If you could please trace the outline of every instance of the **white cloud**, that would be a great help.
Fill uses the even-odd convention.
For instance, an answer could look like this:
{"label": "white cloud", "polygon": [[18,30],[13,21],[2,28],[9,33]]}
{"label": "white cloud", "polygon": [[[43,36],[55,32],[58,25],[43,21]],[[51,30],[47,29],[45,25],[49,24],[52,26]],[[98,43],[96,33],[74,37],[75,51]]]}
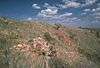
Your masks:
{"label": "white cloud", "polygon": [[37,5],[39,4],[33,4],[32,7],[36,9],[40,9],[42,8]]}
{"label": "white cloud", "polygon": [[29,21],[33,19],[30,17],[26,19]]}
{"label": "white cloud", "polygon": [[94,4],[97,0],[83,0],[86,2],[84,3],[75,2],[79,0],[63,0],[61,1],[65,3],[65,5],[61,5],[62,7],[63,8],[72,7],[76,8],[81,6],[82,7]]}
{"label": "white cloud", "polygon": [[100,7],[96,8],[93,14],[91,14],[95,19],[100,21],[100,8],[98,8]]}
{"label": "white cloud", "polygon": [[88,9],[84,9],[83,11],[87,12],[92,10]]}
{"label": "white cloud", "polygon": [[98,19],[100,19],[100,16],[95,17]]}
{"label": "white cloud", "polygon": [[96,12],[93,14],[98,16],[99,15],[100,17],[100,12]]}
{"label": "white cloud", "polygon": [[63,8],[71,8],[69,7],[74,8],[80,7],[80,3],[72,1],[66,1],[64,5],[59,5]]}
{"label": "white cloud", "polygon": [[92,9],[93,12],[97,11],[95,10],[97,9]]}
{"label": "white cloud", "polygon": [[66,13],[59,16],[60,17],[67,17],[72,15],[74,13],[70,13],[66,12]]}
{"label": "white cloud", "polygon": [[99,7],[95,9],[97,10],[95,11],[100,11],[100,7]]}
{"label": "white cloud", "polygon": [[87,6],[88,5],[95,3],[97,0],[85,0]]}
{"label": "white cloud", "polygon": [[80,14],[82,15],[86,15],[88,13],[84,12],[82,13]]}
{"label": "white cloud", "polygon": [[80,6],[80,3],[75,2],[71,2],[71,0],[69,3],[65,3],[66,6],[69,7],[75,7],[76,8]]}
{"label": "white cloud", "polygon": [[[95,19],[100,21],[100,3],[98,3],[97,6],[97,8],[93,9],[95,10],[93,14],[91,14]],[[94,10],[92,10],[92,11],[93,11]]]}
{"label": "white cloud", "polygon": [[49,7],[43,10],[40,11],[42,12],[39,12],[38,16],[47,17],[51,17],[56,15],[58,11],[59,10],[55,7]]}
{"label": "white cloud", "polygon": [[92,5],[98,0],[85,0],[85,4],[80,5],[82,6],[82,7],[90,5]]}
{"label": "white cloud", "polygon": [[49,7],[50,5],[48,3],[44,3],[44,7]]}

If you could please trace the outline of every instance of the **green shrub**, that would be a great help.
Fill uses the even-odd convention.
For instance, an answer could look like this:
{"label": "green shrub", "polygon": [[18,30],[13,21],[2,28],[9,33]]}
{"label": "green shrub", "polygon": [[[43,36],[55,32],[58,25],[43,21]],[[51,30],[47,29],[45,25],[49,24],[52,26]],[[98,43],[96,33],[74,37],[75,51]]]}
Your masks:
{"label": "green shrub", "polygon": [[5,55],[2,57],[3,59],[2,63],[5,64],[9,64],[8,61],[9,49],[9,43],[6,38],[0,38],[0,49],[2,49],[3,50],[2,55]]}
{"label": "green shrub", "polygon": [[44,32],[44,36],[47,41],[49,41],[53,40],[53,39],[47,31],[45,34]]}
{"label": "green shrub", "polygon": [[96,33],[96,37],[99,38],[100,38],[100,32],[97,31]]}
{"label": "green shrub", "polygon": [[64,27],[60,24],[55,24],[55,29],[57,30],[62,27]]}
{"label": "green shrub", "polygon": [[73,39],[75,39],[73,38],[77,35],[75,33],[71,32],[69,32],[69,37]]}
{"label": "green shrub", "polygon": [[89,50],[81,48],[82,47],[78,47],[78,49],[79,53],[80,53],[87,57],[87,59],[96,63],[100,63],[100,55],[93,52],[92,51],[88,52]]}

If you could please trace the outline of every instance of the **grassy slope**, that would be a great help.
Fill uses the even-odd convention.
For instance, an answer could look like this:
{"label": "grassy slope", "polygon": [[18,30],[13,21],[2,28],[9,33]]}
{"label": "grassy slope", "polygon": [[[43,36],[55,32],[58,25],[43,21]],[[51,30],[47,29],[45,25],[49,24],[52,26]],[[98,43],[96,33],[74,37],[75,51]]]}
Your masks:
{"label": "grassy slope", "polygon": [[[60,56],[58,58],[56,59],[55,57],[50,60],[49,59],[49,64],[51,68],[67,68],[65,67],[72,68],[99,68],[100,60],[100,37],[99,39],[95,31],[94,32],[90,32],[90,30],[86,29],[74,28],[76,29],[72,28],[67,28],[60,25],[53,25],[48,24],[44,23],[39,23],[35,22],[31,23],[18,23],[15,21],[7,21],[7,22],[4,20],[0,20],[0,65],[1,63],[0,67],[3,63],[4,64],[8,65],[9,63],[9,59],[10,61],[9,56],[10,52],[9,48],[20,43],[26,42],[32,40],[32,39],[37,37],[40,36],[44,38],[46,36],[47,36],[46,39],[50,44],[54,45],[55,48],[57,48],[57,47],[61,49],[61,51],[66,51],[67,49],[66,45],[68,44],[65,44],[63,38],[58,38],[60,37],[53,33],[57,30],[58,30],[58,26],[63,30],[64,33],[65,31],[65,35],[69,37],[75,41],[75,43],[77,46],[79,52],[82,56],[82,58],[80,58],[80,60],[76,62],[71,65],[69,64],[65,64],[68,62],[67,59],[65,59],[64,55]],[[44,57],[39,57],[36,63],[37,63],[37,65],[42,63],[43,68],[45,68],[44,62],[45,58],[46,57],[42,58]],[[24,64],[25,61],[20,61]],[[35,68],[39,68],[41,67],[41,64],[40,67],[38,66]],[[50,37],[48,37],[49,35],[50,33]],[[27,65],[26,68],[28,68]],[[24,67],[19,67],[22,68]],[[60,59],[58,59],[59,58],[60,57]]]}

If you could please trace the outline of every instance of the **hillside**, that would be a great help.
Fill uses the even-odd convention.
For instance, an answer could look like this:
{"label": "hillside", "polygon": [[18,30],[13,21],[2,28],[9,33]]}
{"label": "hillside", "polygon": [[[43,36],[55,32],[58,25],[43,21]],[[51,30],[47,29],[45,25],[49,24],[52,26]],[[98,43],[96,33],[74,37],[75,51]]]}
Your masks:
{"label": "hillside", "polygon": [[84,28],[72,28],[64,26],[60,24],[50,24],[42,22],[38,22],[32,21],[34,22],[24,21],[17,21],[9,19],[4,18],[0,18],[0,68],[100,68],[100,29]]}

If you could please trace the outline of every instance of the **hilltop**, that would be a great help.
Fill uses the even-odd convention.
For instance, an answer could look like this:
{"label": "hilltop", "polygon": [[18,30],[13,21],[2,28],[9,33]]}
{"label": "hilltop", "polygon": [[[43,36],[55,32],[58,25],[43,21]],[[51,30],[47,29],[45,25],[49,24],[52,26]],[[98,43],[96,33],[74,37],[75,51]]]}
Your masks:
{"label": "hilltop", "polygon": [[63,25],[59,24],[50,24],[45,22],[30,21],[32,22],[26,21],[18,21],[10,19],[4,18],[0,18],[0,67],[3,68],[99,68],[100,66],[100,29],[94,28],[74,28],[67,27]]}

